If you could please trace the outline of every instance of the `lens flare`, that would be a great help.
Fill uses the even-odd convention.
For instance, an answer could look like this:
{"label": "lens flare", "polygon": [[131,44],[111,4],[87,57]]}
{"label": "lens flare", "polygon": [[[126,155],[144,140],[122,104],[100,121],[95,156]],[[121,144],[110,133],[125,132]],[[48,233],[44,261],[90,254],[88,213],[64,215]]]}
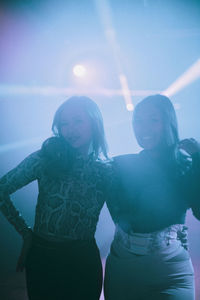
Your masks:
{"label": "lens flare", "polygon": [[86,68],[82,65],[75,65],[73,69],[73,72],[75,76],[80,77],[84,77],[86,74]]}

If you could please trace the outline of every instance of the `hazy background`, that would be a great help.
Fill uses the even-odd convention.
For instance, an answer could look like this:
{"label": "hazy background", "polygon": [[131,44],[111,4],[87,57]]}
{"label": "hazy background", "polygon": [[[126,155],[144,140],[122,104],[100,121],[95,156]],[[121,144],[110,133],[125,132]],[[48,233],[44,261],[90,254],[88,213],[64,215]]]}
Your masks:
{"label": "hazy background", "polygon": [[[187,77],[181,77],[181,88],[170,96],[177,110],[181,138],[192,137],[200,140],[200,67],[198,63],[200,56],[200,1],[190,0],[96,0],[72,0],[16,1],[0,1],[0,158],[0,172],[1,176],[14,167],[30,153],[40,148],[42,141],[51,135],[51,124],[53,116],[58,106],[71,95],[82,94],[89,96],[97,102],[103,114],[107,139],[111,155],[139,152],[131,127],[131,112],[126,109],[125,101],[121,91],[120,74],[126,78],[126,92],[130,95],[133,105],[149,94],[164,91],[193,65],[195,65]],[[17,258],[21,245],[21,239],[0,213],[0,276],[14,272]],[[37,196],[37,185],[35,181],[12,196],[13,201],[28,223],[32,226]],[[198,282],[200,282],[200,225],[189,212],[187,220],[189,228],[190,251],[195,269],[197,285],[197,297],[200,297]],[[107,255],[113,232],[113,225],[105,206],[101,215],[96,236],[103,258]],[[84,77],[76,77],[73,73],[73,67],[77,64],[83,65],[87,71]]]}

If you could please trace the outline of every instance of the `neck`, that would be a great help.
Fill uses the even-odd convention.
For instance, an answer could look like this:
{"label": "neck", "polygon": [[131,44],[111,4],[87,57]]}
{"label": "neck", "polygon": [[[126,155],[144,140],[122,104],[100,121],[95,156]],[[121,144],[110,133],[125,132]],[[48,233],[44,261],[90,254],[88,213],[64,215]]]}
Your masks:
{"label": "neck", "polygon": [[87,159],[90,153],[91,153],[90,148],[90,146],[86,146],[76,149],[76,151],[77,155],[82,157],[83,159]]}
{"label": "neck", "polygon": [[169,158],[170,154],[171,147],[157,147],[152,149],[148,149],[144,150],[148,153],[148,155],[154,159],[159,160],[163,160],[163,159],[165,160]]}
{"label": "neck", "polygon": [[76,153],[77,156],[80,157],[82,157],[85,161],[88,157],[88,152],[77,150]]}

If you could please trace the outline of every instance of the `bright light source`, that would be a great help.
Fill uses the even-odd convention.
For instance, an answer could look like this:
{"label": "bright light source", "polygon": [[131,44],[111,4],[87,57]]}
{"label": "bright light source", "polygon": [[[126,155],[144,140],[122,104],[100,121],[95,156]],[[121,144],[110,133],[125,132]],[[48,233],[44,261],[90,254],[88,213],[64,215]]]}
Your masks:
{"label": "bright light source", "polygon": [[126,106],[127,110],[129,111],[133,111],[134,107],[132,103],[128,103]]}
{"label": "bright light source", "polygon": [[132,111],[134,107],[133,106],[131,98],[131,93],[129,89],[127,79],[125,75],[124,74],[120,74],[119,77],[122,89],[122,93],[124,97],[126,104],[126,106],[127,110]]}
{"label": "bright light source", "polygon": [[86,72],[86,68],[82,65],[75,65],[73,69],[73,71],[74,75],[78,77],[82,77],[85,76]]}

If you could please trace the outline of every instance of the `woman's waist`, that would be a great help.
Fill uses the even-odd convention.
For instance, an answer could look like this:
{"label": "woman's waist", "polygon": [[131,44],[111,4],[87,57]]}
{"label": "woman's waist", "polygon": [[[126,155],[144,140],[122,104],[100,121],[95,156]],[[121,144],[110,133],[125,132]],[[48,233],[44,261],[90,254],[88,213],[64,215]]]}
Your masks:
{"label": "woman's waist", "polygon": [[183,245],[183,240],[186,246],[187,242],[187,227],[182,224],[175,224],[161,230],[149,233],[137,233],[132,231],[127,233],[120,228],[122,227],[116,226],[114,241],[115,244],[119,244],[125,248],[129,251],[134,253],[143,255],[148,254],[163,249],[172,244],[176,247]]}
{"label": "woman's waist", "polygon": [[52,227],[50,231],[48,227],[42,228],[41,224],[35,223],[33,231],[35,236],[40,237],[40,238],[50,242],[63,243],[81,241],[89,241],[94,239],[96,227],[82,226],[84,225],[79,224],[79,226],[66,226]]}
{"label": "woman's waist", "polygon": [[96,217],[81,215],[83,216],[75,215],[62,215],[64,214],[48,215],[36,214],[35,222],[34,227],[34,231],[37,235],[49,240],[56,241],[75,240],[88,240],[93,239],[96,231],[97,220]]}
{"label": "woman's waist", "polygon": [[39,233],[33,232],[32,241],[33,246],[41,248],[52,249],[63,249],[63,250],[72,246],[74,247],[79,246],[77,247],[88,245],[96,245],[96,242],[94,237],[93,237],[89,239],[73,239],[65,237],[60,237],[43,234]]}
{"label": "woman's waist", "polygon": [[179,209],[178,211],[174,209],[172,211],[168,212],[163,211],[162,213],[156,214],[150,214],[147,210],[145,213],[145,209],[141,209],[141,212],[132,212],[130,209],[130,214],[128,215],[129,214],[120,215],[117,222],[120,227],[126,232],[130,232],[133,231],[137,233],[149,233],[162,231],[164,229],[169,227],[174,224],[185,224],[186,212],[185,208],[184,210]]}

